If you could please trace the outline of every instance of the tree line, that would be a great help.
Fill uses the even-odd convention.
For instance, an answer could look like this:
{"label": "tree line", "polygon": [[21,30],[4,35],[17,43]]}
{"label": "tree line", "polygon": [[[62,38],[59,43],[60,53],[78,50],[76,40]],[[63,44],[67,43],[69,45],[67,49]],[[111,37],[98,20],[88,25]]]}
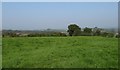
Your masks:
{"label": "tree line", "polygon": [[81,29],[78,25],[74,24],[70,24],[69,26],[68,24],[68,28],[67,33],[59,32],[50,32],[38,33],[40,32],[36,33],[21,33],[17,32],[19,33],[15,32],[10,31],[12,32],[4,32],[3,30],[2,36],[5,37],[53,37],[51,36],[55,37],[59,37],[72,36],[96,36],[109,37],[113,37],[120,38],[120,34],[115,34],[111,32],[107,32],[100,28],[94,27],[96,28],[90,28],[86,27],[83,29]]}
{"label": "tree line", "polygon": [[64,33],[58,32],[45,33],[18,33],[20,34],[13,32],[9,33],[8,31],[8,33],[4,33],[3,32],[2,37],[51,37],[49,36],[53,37],[51,36],[56,37],[68,36]]}
{"label": "tree line", "polygon": [[85,27],[82,31],[81,29],[78,25],[74,24],[72,24],[68,26],[68,31],[67,31],[69,34],[69,36],[97,36],[110,37],[114,37],[119,38],[120,36],[120,34],[115,34],[111,32],[107,32],[102,29],[95,27],[96,28],[91,28]]}

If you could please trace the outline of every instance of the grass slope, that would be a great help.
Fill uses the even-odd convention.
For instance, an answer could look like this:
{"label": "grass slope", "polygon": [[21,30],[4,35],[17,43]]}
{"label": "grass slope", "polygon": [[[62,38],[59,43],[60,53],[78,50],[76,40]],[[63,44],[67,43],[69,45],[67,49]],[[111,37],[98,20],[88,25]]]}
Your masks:
{"label": "grass slope", "polygon": [[11,38],[9,37],[3,38],[3,51],[3,68],[41,68],[117,68],[118,66],[118,40],[115,38],[96,37],[86,37],[83,36],[79,37],[15,37]]}

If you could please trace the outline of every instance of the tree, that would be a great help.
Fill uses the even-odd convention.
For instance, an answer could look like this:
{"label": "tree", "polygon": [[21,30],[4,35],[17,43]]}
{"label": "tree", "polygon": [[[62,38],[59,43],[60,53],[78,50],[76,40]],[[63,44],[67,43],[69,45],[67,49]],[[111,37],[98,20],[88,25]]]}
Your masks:
{"label": "tree", "polygon": [[92,29],[90,28],[85,27],[83,31],[82,35],[87,36],[91,36],[92,34]]}
{"label": "tree", "polygon": [[78,25],[74,24],[70,24],[68,27],[68,31],[70,36],[74,36],[73,35],[75,36],[80,34],[81,29]]}
{"label": "tree", "polygon": [[82,34],[80,35],[85,36],[91,36],[92,34],[92,28],[88,28],[86,26],[83,30]]}
{"label": "tree", "polygon": [[96,27],[93,29],[93,35],[96,36],[100,36],[101,34],[101,29]]}
{"label": "tree", "polygon": [[81,31],[77,29],[77,30],[74,31],[73,36],[80,36],[81,35]]}
{"label": "tree", "polygon": [[96,30],[95,35],[100,36],[101,32],[100,30]]}
{"label": "tree", "polygon": [[84,28],[84,32],[87,33],[91,33],[92,31],[92,29],[90,28],[86,28],[88,27]]}

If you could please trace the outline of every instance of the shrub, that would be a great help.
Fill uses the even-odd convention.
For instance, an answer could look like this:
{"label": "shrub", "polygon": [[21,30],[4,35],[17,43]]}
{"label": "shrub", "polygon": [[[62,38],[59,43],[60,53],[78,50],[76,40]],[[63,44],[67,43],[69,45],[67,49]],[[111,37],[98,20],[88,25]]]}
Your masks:
{"label": "shrub", "polygon": [[120,34],[118,34],[117,33],[116,38],[120,38]]}

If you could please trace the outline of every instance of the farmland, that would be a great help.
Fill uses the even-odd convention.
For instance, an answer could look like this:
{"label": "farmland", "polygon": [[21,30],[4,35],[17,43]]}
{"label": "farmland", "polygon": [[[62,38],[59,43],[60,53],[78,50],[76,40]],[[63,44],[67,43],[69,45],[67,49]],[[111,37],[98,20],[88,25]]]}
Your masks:
{"label": "farmland", "polygon": [[4,37],[2,40],[2,51],[3,55],[2,56],[3,58],[2,63],[3,61],[2,67],[5,68],[117,68],[118,66],[118,42],[117,38],[112,38],[93,36],[74,36],[72,37]]}

